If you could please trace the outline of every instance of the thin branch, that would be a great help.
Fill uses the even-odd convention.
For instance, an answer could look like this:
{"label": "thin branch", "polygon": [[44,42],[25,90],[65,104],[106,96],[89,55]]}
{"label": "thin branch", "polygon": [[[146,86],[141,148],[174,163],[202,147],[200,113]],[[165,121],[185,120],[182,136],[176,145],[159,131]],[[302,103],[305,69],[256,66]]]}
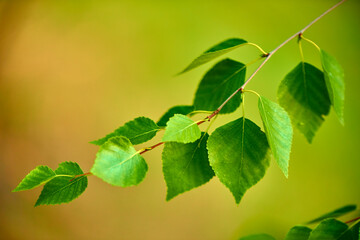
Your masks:
{"label": "thin branch", "polygon": [[147,152],[163,144],[164,144],[164,142],[160,142],[150,147],[146,148],[143,150],[138,153],[141,154],[142,154]]}
{"label": "thin branch", "polygon": [[310,27],[319,20],[333,10],[346,1],[347,0],[343,0],[339,2],[332,7],[330,8],[318,17],[315,19],[309,24],[300,31],[302,33],[303,33]]}
{"label": "thin branch", "polygon": [[220,112],[220,111],[228,101],[230,101],[237,93],[242,91],[258,72],[272,56],[275,53],[281,48],[289,42],[296,37],[301,36],[306,30],[323,17],[330,12],[346,1],[347,0],[342,0],[319,16],[302,29],[296,33],[294,34],[283,42],[267,55],[265,59],[261,64],[255,71],[247,80],[244,84],[231,95],[230,95],[228,99],[226,99],[224,103],[220,105],[218,109],[213,112],[213,113],[207,118],[210,119]]}
{"label": "thin branch", "polygon": [[[144,149],[139,152],[140,155],[149,151],[165,143],[166,142],[160,142],[150,147]],[[198,125],[199,125],[207,121],[209,121],[209,118],[208,117],[203,120],[198,121],[197,124]]]}
{"label": "thin branch", "polygon": [[[242,86],[233,93],[210,115],[205,118],[205,120],[202,120],[196,123],[199,125],[207,121],[209,121],[218,114],[225,105],[238,93],[243,91],[245,87],[272,56],[275,53],[281,48],[289,42],[296,37],[301,36],[306,30],[323,17],[347,0],[342,0],[332,7],[330,8],[302,29],[287,39],[278,46],[272,51],[269,53],[262,55],[266,58],[265,59],[261,64],[253,73]],[[160,142],[160,143],[154,145],[141,151],[139,154],[142,154],[155,148],[163,144],[164,144],[164,142]]]}
{"label": "thin branch", "polygon": [[344,223],[348,224],[354,222],[360,219],[360,217],[356,217],[356,218],[349,220]]}
{"label": "thin branch", "polygon": [[89,175],[93,175],[92,174],[91,172],[86,172],[88,173],[85,173],[74,176],[75,177],[70,180],[71,181],[72,181],[77,178],[80,177]]}

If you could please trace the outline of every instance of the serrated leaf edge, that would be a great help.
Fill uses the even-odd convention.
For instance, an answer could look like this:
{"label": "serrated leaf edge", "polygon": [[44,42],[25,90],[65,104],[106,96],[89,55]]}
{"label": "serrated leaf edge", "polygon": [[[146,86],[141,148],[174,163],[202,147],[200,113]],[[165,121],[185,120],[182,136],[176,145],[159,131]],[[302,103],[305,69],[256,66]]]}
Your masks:
{"label": "serrated leaf edge", "polygon": [[[213,60],[215,59],[211,59],[211,60],[201,64],[201,65],[193,67],[190,66],[199,59],[205,56],[206,56],[223,51],[231,51],[244,45],[248,43],[246,40],[239,38],[229,38],[219,43],[214,45],[202,53],[192,61],[191,62],[184,70],[177,74],[178,75],[180,75],[189,71]],[[226,41],[230,40],[232,39],[236,39],[246,41],[243,43],[239,44],[232,47],[227,48],[215,51],[209,52],[207,52],[216,46]]]}
{"label": "serrated leaf edge", "polygon": [[[270,161],[267,161],[267,165],[265,167],[265,171],[264,176],[263,176],[257,181],[249,188],[245,190],[244,194],[243,194],[237,202],[236,197],[232,191],[229,186],[228,186],[219,178],[218,178],[221,183],[230,191],[233,196],[235,201],[237,205],[239,205],[243,197],[248,190],[253,187],[265,177],[266,172],[270,165]],[[209,161],[209,163],[215,174],[216,177],[216,173],[211,163],[211,161]],[[244,126],[245,124],[245,119],[248,119],[244,117],[240,117],[243,118]],[[259,129],[262,132],[260,127],[256,124],[254,123]],[[207,143],[207,148],[207,149],[209,153],[208,145],[208,144]],[[269,156],[270,158],[272,154],[270,150],[270,156]],[[252,122],[249,118],[248,120]],[[208,143],[210,136],[207,142]],[[269,149],[271,148],[268,145]],[[239,164],[242,165],[242,164],[243,163]],[[234,121],[236,121],[235,119]],[[244,130],[243,131],[244,133]]]}
{"label": "serrated leaf edge", "polygon": [[[275,156],[274,157],[273,151],[271,147],[269,137],[267,136],[268,131],[266,131],[266,129],[264,121],[263,120],[264,131],[265,135],[266,135],[270,150],[271,150],[272,156],[275,160],[278,166],[285,176],[287,178],[288,178],[288,174],[289,164],[292,147],[292,140],[290,143],[290,148],[289,155],[287,160],[288,162],[286,172],[284,172],[281,168],[278,163],[278,161]],[[292,134],[292,139],[293,137],[293,128],[290,116],[286,110],[281,106],[277,103],[276,103],[278,106],[280,108],[286,113],[290,121],[290,125]],[[259,102],[261,102],[261,104],[265,112],[265,108],[262,99],[264,97],[260,96],[259,97]],[[265,113],[264,115],[267,121],[267,116]],[[270,133],[269,131],[269,135],[272,135],[271,131]]]}
{"label": "serrated leaf edge", "polygon": [[[167,123],[169,123],[173,117],[174,118],[177,115],[185,116],[186,117],[192,121],[193,123],[178,131],[174,134],[172,134],[172,136],[177,135],[179,134],[176,134],[196,124],[197,126],[197,122],[194,121],[190,118],[185,115],[181,114],[176,114],[172,117],[171,117]],[[200,136],[196,139],[192,141],[180,142],[176,141],[172,141],[164,140],[164,137],[166,133],[166,129],[165,127],[165,132],[163,138],[162,136],[162,141],[165,142],[171,142],[184,143],[184,144],[188,143],[192,143],[198,140],[201,136],[201,131],[199,127],[198,127],[200,134]],[[168,127],[168,125],[165,126]]]}
{"label": "serrated leaf edge", "polygon": [[[36,167],[27,174],[21,181],[17,186],[16,188],[11,191],[13,192],[17,192],[29,190],[36,188],[44,184],[45,184],[50,181],[55,177],[56,177],[56,172],[55,174],[54,170],[49,167],[45,165],[40,165]],[[29,189],[16,190],[25,180],[31,173],[34,170],[40,167],[47,167],[51,170],[54,175],[50,178],[45,181],[44,181],[37,185]]]}
{"label": "serrated leaf edge", "polygon": [[[135,184],[124,186],[117,185],[106,181],[102,178],[93,173],[93,169],[94,165],[92,167],[90,171],[92,174],[98,178],[99,178],[106,183],[116,187],[130,187],[139,185],[145,178],[148,171],[148,165],[144,158],[141,155],[140,153],[143,149],[134,153],[131,157],[132,158],[138,154],[139,154],[140,157],[142,157],[144,161],[146,165],[146,170],[143,178],[136,184]],[[116,136],[109,138],[104,144],[110,140],[114,138],[118,138],[119,137],[127,139],[130,143],[133,148],[135,149],[133,145],[129,139],[124,136]],[[96,157],[95,161],[97,158],[98,153],[99,155],[100,150],[96,153]],[[127,161],[129,160],[131,159],[127,159]],[[111,167],[111,168],[115,166],[115,165]],[[102,145],[101,146],[102,148]]]}
{"label": "serrated leaf edge", "polygon": [[[41,194],[40,195],[34,206],[35,207],[43,205],[59,205],[64,203],[68,203],[71,202],[81,196],[82,194],[86,189],[88,185],[88,181],[86,181],[86,183],[85,187],[83,191],[81,191],[79,195],[73,199],[61,202],[62,203],[39,203],[39,201]],[[53,194],[54,194],[63,189],[70,186],[71,185],[79,181],[84,178],[88,179],[87,178],[87,176],[82,176],[77,178],[70,182],[72,183],[59,189],[54,192],[50,193]],[[65,177],[70,177],[70,175],[65,175]]]}
{"label": "serrated leaf edge", "polygon": [[[102,144],[98,143],[100,141],[104,139],[109,138],[106,140],[108,140],[113,137],[122,136],[124,135],[116,135],[109,137],[107,137],[111,135],[116,133],[115,132],[120,128],[123,127],[128,123],[140,118],[149,119],[159,128],[155,129],[154,129],[150,131],[136,135],[137,136],[132,137],[132,139],[137,138],[146,134],[148,134],[152,132],[156,132],[155,133],[161,130],[161,129],[154,120],[151,119],[147,117],[141,116],[142,117],[137,117],[131,120],[126,122],[122,125],[118,127],[113,131],[105,136],[96,140],[91,141],[88,143],[93,144],[99,146],[103,145],[106,141],[103,143]],[[131,143],[131,139],[128,138],[130,141]],[[134,145],[133,142],[132,144]],[[139,144],[141,144],[140,142]],[[137,143],[136,145],[138,145]]]}
{"label": "serrated leaf edge", "polygon": [[[193,188],[189,189],[186,190],[173,196],[170,198],[168,198],[168,196],[169,188],[166,181],[165,180],[166,186],[166,200],[167,202],[173,199],[178,196],[195,189],[196,188],[198,188],[204,185],[209,182],[216,176],[214,172],[214,174],[211,178],[199,185]],[[164,168],[162,167],[163,176],[165,176],[164,172]],[[208,152],[207,145],[207,140],[206,143],[206,149]],[[188,143],[178,143],[181,144],[190,144]],[[199,144],[200,145],[202,140],[201,138]],[[203,137],[202,135],[202,138],[205,136],[205,133]],[[190,161],[191,161],[194,159],[192,158]],[[212,167],[210,168],[214,171],[213,169],[212,168]],[[209,164],[210,166],[210,161]]]}

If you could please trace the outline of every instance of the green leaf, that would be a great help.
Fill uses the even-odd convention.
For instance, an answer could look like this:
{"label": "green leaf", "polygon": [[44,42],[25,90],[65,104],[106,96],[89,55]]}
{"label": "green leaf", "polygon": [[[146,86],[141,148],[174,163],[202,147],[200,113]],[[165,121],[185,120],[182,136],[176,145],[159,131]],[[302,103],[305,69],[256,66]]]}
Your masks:
{"label": "green leaf", "polygon": [[167,195],[166,199],[169,200],[182,193],[190,190],[204,184],[210,180],[215,175],[209,164],[208,155],[206,147],[206,143],[208,138],[208,134],[203,133],[201,138],[195,142],[185,144],[181,143],[169,142],[166,143],[162,154],[164,176],[167,187]]}
{"label": "green leaf", "polygon": [[181,114],[186,115],[194,111],[194,106],[184,105],[180,105],[182,106],[175,106],[169,109],[160,119],[157,123],[158,126],[161,127],[165,127],[167,122],[168,122],[170,118],[174,116],[176,114]]}
{"label": "green leaf", "polygon": [[237,38],[233,38],[224,41],[214,46],[206,51],[197,58],[187,67],[183,70],[180,74],[184,73],[204,64],[218,57],[235,49],[241,46],[246,43],[247,43],[247,41],[242,39]]}
{"label": "green leaf", "polygon": [[310,232],[313,230],[305,226],[294,226],[294,227],[290,229],[290,230],[287,234],[285,238],[285,240],[306,240],[309,238]]}
{"label": "green leaf", "polygon": [[292,142],[293,132],[292,128],[291,121],[286,111],[276,103],[271,101],[264,97],[260,96],[259,98],[258,105],[259,111],[263,122],[266,135],[271,149],[274,157],[276,160],[278,165],[286,177],[288,177],[288,169]]}
{"label": "green leaf", "polygon": [[77,175],[83,174],[83,172],[78,164],[74,162],[64,162],[59,164],[59,167],[55,171],[56,177],[51,180],[45,184],[43,189],[35,205],[35,206],[44,205],[51,205],[56,204],[67,203],[75,199],[81,195],[85,190],[88,184],[87,176],[81,176],[74,178]]}
{"label": "green leaf", "polygon": [[339,238],[348,228],[346,224],[335,219],[327,219],[323,221],[311,232],[309,239],[310,240],[335,240]]}
{"label": "green leaf", "polygon": [[310,144],[316,132],[320,127],[324,119],[323,117],[329,113],[330,107],[330,101],[325,82],[323,73],[315,67],[307,63],[302,62],[291,71],[280,84],[277,95],[279,103],[289,114],[293,125],[299,129],[305,136]]}
{"label": "green leaf", "polygon": [[133,120],[126,123],[122,126],[117,129],[113,132],[100,139],[90,142],[91,143],[97,145],[101,145],[103,144],[109,139],[116,136],[123,136],[129,139],[133,145],[135,145],[143,143],[150,140],[155,136],[157,131],[160,129],[153,120],[150,119],[145,117],[138,117]]}
{"label": "green leaf", "polygon": [[[242,63],[229,59],[224,59],[218,63],[211,69],[207,72],[201,81],[197,90],[193,104],[196,110],[202,110],[213,111],[217,109],[226,99],[238,89],[242,86],[245,81],[246,70],[246,66]],[[237,94],[223,107],[220,113],[229,113],[233,112],[240,106],[241,100],[241,94]]]}
{"label": "green leaf", "polygon": [[126,187],[136,185],[140,183],[145,177],[148,167],[143,157],[135,150],[130,141],[130,140],[122,136],[111,138],[105,143],[101,146],[96,156],[95,162],[91,170],[93,174],[108,183],[117,186]]}
{"label": "green leaf", "polygon": [[337,239],[341,240],[359,240],[360,238],[360,222],[357,222],[341,235],[340,238]]}
{"label": "green leaf", "polygon": [[193,142],[200,138],[201,134],[200,128],[198,127],[197,123],[192,120],[188,117],[184,115],[179,114],[175,114],[167,123],[167,126],[165,132],[163,136],[162,141],[167,142],[173,142],[188,143]]}
{"label": "green leaf", "polygon": [[270,151],[266,136],[255,123],[247,119],[241,118],[215,129],[209,138],[207,146],[209,155],[210,164],[219,180],[231,191],[235,199],[236,203],[239,203],[242,197],[248,189],[257,183],[264,176],[270,160]]}
{"label": "green leaf", "polygon": [[239,238],[239,240],[275,240],[275,238],[270,235],[266,234],[253,234],[255,235],[251,235]]}
{"label": "green leaf", "polygon": [[319,217],[308,222],[307,223],[307,224],[311,224],[322,221],[323,220],[329,218],[336,218],[346,214],[350,212],[355,210],[356,209],[356,205],[347,205],[340,208],[325,214]]}
{"label": "green leaf", "polygon": [[13,191],[14,192],[28,190],[35,188],[43,184],[44,184],[52,179],[56,176],[55,172],[50,168],[47,166],[38,166],[29,173],[20,183]]}
{"label": "green leaf", "polygon": [[338,117],[341,124],[344,124],[344,108],[345,90],[344,73],[342,68],[335,58],[323,50],[321,50],[320,53],[323,68],[325,77],[326,84],[329,94],[331,102]]}

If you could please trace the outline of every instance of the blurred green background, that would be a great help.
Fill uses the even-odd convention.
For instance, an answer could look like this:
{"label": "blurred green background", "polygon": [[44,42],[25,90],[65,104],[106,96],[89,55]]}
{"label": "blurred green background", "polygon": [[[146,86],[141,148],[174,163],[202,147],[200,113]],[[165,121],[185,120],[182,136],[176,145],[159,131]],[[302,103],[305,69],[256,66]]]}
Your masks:
{"label": "blurred green background", "polygon": [[[273,161],[264,179],[246,193],[238,207],[229,191],[215,178],[201,187],[165,203],[166,188],[161,171],[161,149],[156,149],[144,155],[149,165],[149,171],[144,181],[137,187],[125,188],[112,187],[96,177],[89,177],[89,186],[83,195],[69,204],[32,208],[41,189],[18,193],[10,193],[25,175],[37,165],[48,165],[54,169],[62,161],[77,161],[85,172],[92,166],[97,148],[87,142],[103,136],[124,123],[138,116],[146,116],[156,120],[171,106],[192,103],[194,93],[202,75],[214,62],[182,76],[173,77],[195,57],[212,45],[230,37],[240,37],[258,44],[269,51],[337,2],[332,0],[270,1],[236,0],[179,1],[67,0],[0,0],[0,161],[0,234],[2,239],[231,239],[248,234],[266,232],[281,239],[290,227],[348,203],[360,203],[360,158],[357,151],[360,143],[360,78],[359,56],[360,52],[360,1],[350,0],[310,28],[305,35],[336,57],[345,69],[346,83],[345,128],[339,124],[332,110],[310,146],[296,130],[291,157],[289,179],[285,179]],[[272,58],[247,87],[275,100],[278,83],[301,60],[296,41],[292,41]],[[260,52],[248,45],[228,55],[246,63],[257,57]],[[246,107],[246,115],[260,125],[256,97],[248,95]],[[305,59],[319,67],[319,57],[314,47],[304,43]],[[235,114],[217,118],[217,126],[242,115],[240,109]],[[255,69],[256,64],[248,69],[248,74]]]}

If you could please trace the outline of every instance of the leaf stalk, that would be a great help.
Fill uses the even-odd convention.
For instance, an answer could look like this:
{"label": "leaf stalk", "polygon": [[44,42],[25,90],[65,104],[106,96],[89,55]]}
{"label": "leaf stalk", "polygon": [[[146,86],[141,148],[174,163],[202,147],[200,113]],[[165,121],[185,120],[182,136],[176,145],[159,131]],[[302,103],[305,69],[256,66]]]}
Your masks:
{"label": "leaf stalk", "polygon": [[[275,48],[275,49],[268,53],[261,49],[263,53],[262,57],[266,58],[265,59],[240,88],[239,88],[226,99],[219,107],[203,120],[197,122],[198,126],[199,125],[207,121],[209,121],[218,114],[221,110],[237,93],[245,91],[244,90],[244,89],[247,85],[254,77],[259,71],[274,54],[285,45],[296,37],[301,38],[304,32],[314,24],[340,5],[346,1],[347,0],[342,0],[327,10],[307,25],[302,29],[291,36]],[[141,151],[140,152],[139,154],[142,154],[151,150],[163,144],[164,144],[164,142],[160,142],[156,144]],[[255,46],[257,44],[249,44]]]}

